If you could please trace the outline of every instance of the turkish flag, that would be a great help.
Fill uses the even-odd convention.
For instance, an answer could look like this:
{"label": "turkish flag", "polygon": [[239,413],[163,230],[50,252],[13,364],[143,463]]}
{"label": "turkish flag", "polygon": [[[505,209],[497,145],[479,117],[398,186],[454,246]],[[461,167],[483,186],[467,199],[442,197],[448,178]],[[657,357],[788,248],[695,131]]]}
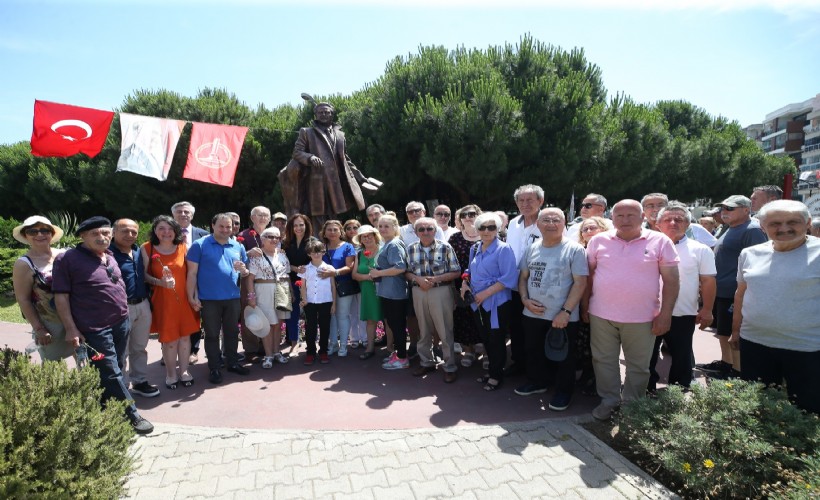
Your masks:
{"label": "turkish flag", "polygon": [[191,139],[187,162],[183,174],[184,178],[230,187],[233,185],[239,157],[248,128],[244,127],[224,125],[199,123],[194,122],[192,128]]}
{"label": "turkish flag", "polygon": [[114,116],[114,112],[44,101],[35,100],[34,110],[33,131],[31,141],[31,153],[36,156],[45,157],[66,157],[82,153],[92,158],[100,152],[105,143]]}

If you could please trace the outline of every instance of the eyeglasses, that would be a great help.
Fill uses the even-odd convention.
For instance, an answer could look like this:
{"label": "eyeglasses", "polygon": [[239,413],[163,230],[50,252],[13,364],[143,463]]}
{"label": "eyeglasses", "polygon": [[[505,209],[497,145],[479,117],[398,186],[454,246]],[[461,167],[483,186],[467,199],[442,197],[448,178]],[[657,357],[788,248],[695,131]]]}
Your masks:
{"label": "eyeglasses", "polygon": [[478,228],[479,231],[496,231],[497,229],[497,225],[493,225],[483,225]]}
{"label": "eyeglasses", "polygon": [[603,206],[593,203],[582,203],[580,206],[581,208],[588,209],[592,208],[594,206]]}
{"label": "eyeglasses", "polygon": [[107,274],[112,283],[118,283],[119,279],[119,276],[115,275],[114,272],[114,268],[111,266],[107,266],[106,269]]}
{"label": "eyeglasses", "polygon": [[447,212],[438,212],[434,214],[434,215],[438,217],[450,217],[451,215],[451,213]]}
{"label": "eyeglasses", "polygon": [[278,240],[282,238],[280,236],[270,235],[264,235],[263,237],[267,239],[274,240]]}
{"label": "eyeglasses", "polygon": [[317,250],[319,251],[314,251],[308,253],[311,255],[323,254],[326,252],[323,250]]}
{"label": "eyeglasses", "polygon": [[477,216],[477,212],[473,211],[469,212],[465,212],[461,213],[459,217],[462,219],[469,218],[474,218]]}
{"label": "eyeglasses", "polygon": [[410,209],[405,212],[408,214],[414,214],[423,212],[423,209],[421,208],[417,208],[413,209]]}
{"label": "eyeglasses", "polygon": [[601,228],[597,226],[588,226],[586,227],[585,227],[580,230],[582,233],[591,232],[596,232],[601,230]]}
{"label": "eyeglasses", "polygon": [[420,227],[415,230],[419,233],[431,232],[435,232],[436,229],[432,227]]}
{"label": "eyeglasses", "polygon": [[53,234],[53,230],[50,228],[29,228],[25,230],[25,234],[29,236],[35,236],[39,234]]}

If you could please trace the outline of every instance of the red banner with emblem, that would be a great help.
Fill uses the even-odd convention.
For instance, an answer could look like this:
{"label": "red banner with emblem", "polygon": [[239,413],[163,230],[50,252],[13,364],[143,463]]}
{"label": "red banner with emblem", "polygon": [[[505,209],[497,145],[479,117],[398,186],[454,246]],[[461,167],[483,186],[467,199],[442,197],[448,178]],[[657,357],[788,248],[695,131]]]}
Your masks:
{"label": "red banner with emblem", "polygon": [[183,176],[185,178],[232,188],[240,154],[248,128],[244,127],[224,125],[197,123],[193,123],[190,146],[186,165]]}
{"label": "red banner with emblem", "polygon": [[66,157],[82,153],[92,157],[96,156],[101,150],[105,143],[114,116],[114,112],[44,101],[35,100],[34,110],[33,131],[31,139],[31,153],[36,156],[45,157]]}

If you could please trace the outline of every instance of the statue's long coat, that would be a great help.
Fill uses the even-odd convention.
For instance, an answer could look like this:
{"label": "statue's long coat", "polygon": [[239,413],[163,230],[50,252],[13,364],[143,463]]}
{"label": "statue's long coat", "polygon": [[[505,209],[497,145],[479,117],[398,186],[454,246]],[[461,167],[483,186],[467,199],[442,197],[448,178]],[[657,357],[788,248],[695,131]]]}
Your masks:
{"label": "statue's long coat", "polygon": [[[324,215],[329,216],[343,213],[349,210],[363,210],[365,206],[363,195],[357,179],[363,176],[345,154],[345,137],[338,124],[332,126],[334,141],[318,126],[300,128],[291,161],[279,174],[279,178],[288,216],[298,212],[311,216]],[[313,166],[309,161],[312,156],[318,156],[325,164],[320,167]]]}

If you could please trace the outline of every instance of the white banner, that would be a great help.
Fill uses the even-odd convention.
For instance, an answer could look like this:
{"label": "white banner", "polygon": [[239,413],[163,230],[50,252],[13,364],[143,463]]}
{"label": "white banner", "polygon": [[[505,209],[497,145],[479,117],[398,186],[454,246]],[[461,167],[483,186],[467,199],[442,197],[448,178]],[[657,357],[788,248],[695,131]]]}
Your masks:
{"label": "white banner", "polygon": [[182,130],[186,122],[181,120],[176,120],[119,113],[122,134],[121,143],[121,155],[117,164],[117,171],[127,171],[157,179],[163,181],[167,179],[174,153]]}

